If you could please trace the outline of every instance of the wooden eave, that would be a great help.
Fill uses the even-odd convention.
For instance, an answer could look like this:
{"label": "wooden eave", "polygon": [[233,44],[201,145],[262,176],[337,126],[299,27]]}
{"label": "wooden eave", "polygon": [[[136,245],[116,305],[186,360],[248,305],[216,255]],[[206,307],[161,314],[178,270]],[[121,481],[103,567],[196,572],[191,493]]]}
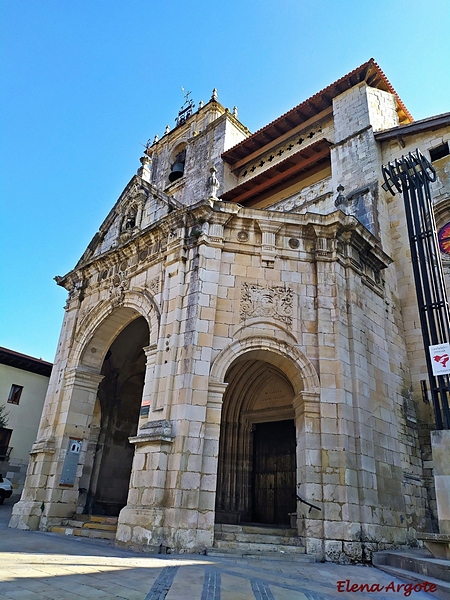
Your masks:
{"label": "wooden eave", "polygon": [[306,176],[310,171],[317,170],[318,165],[330,163],[330,146],[333,144],[328,140],[323,138],[308,146],[282,161],[225,193],[220,197],[224,201],[233,202],[241,204],[245,204],[256,196],[262,195],[272,189],[281,185],[288,185],[289,181],[302,175]]}
{"label": "wooden eave", "polygon": [[50,376],[53,364],[49,362],[2,347],[0,347],[0,363],[6,365],[23,370],[48,377]]}
{"label": "wooden eave", "polygon": [[450,125],[450,112],[420,120],[403,126],[399,126],[375,133],[374,136],[378,142],[383,142],[398,138],[399,137],[405,137],[411,135],[419,134],[423,132],[437,130],[446,127]]}
{"label": "wooden eave", "polygon": [[385,75],[373,58],[370,60],[322,90],[253,134],[249,137],[222,154],[223,160],[232,166],[260,150],[268,144],[272,144],[280,137],[289,133],[294,127],[298,127],[331,107],[333,99],[345,91],[362,82],[366,82],[369,86],[394,94],[397,100],[397,109],[400,125],[406,125],[414,120]]}

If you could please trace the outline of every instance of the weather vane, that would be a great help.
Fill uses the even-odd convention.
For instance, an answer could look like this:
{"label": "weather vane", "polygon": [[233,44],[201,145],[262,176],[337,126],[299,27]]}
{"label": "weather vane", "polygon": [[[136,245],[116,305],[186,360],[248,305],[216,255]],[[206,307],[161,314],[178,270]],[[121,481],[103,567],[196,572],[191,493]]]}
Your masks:
{"label": "weather vane", "polygon": [[181,89],[184,95],[185,101],[180,110],[176,119],[176,126],[183,124],[192,114],[195,104],[193,100],[189,98],[191,91],[185,92],[185,88],[181,85]]}

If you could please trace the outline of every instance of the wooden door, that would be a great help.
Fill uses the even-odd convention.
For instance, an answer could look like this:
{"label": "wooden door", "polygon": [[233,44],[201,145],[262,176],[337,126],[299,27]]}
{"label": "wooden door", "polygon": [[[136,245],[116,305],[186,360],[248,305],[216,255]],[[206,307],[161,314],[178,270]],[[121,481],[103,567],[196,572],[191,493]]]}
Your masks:
{"label": "wooden door", "polygon": [[296,435],[294,421],[289,420],[256,424],[254,429],[253,442],[253,510],[252,521],[260,523],[286,525],[290,524],[289,513],[296,512]]}

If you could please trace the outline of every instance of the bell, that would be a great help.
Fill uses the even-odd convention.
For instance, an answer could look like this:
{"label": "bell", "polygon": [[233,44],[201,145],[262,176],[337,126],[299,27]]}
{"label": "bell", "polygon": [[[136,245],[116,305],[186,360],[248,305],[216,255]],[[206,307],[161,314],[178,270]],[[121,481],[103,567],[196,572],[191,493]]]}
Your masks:
{"label": "bell", "polygon": [[169,175],[169,182],[173,182],[182,177],[184,173],[184,163],[182,163],[178,162],[173,164],[172,170]]}

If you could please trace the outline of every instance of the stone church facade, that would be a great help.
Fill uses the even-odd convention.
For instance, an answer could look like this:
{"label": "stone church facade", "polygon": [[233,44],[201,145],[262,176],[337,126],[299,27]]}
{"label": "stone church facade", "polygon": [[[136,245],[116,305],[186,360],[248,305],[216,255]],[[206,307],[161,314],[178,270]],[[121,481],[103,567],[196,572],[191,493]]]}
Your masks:
{"label": "stone church facade", "polygon": [[56,281],[69,292],[55,363],[22,498],[14,508],[10,526],[45,530],[77,513],[118,515],[117,544],[149,551],[201,552],[214,544],[215,525],[251,523],[294,526],[305,551],[335,561],[359,561],[372,550],[413,543],[417,532],[433,528],[435,506],[429,438],[434,416],[421,391],[426,369],[411,268],[402,198],[382,191],[381,165],[418,147],[432,159],[438,178],[432,189],[446,275],[450,258],[445,230],[449,219],[450,114],[415,122],[378,65],[372,59],[252,135],[239,121],[236,112],[221,107],[215,91],[209,102],[196,108],[187,99],[174,128],[148,146],[137,174],[130,181],[75,268]]}

